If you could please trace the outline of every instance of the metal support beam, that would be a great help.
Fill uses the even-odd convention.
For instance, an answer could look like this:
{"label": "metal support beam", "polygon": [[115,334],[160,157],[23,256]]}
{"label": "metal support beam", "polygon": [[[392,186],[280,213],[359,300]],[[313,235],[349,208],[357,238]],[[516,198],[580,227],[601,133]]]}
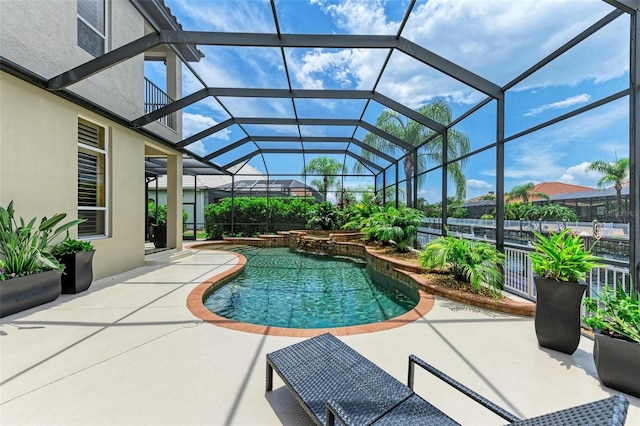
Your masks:
{"label": "metal support beam", "polygon": [[439,133],[443,133],[446,131],[446,127],[432,119],[421,114],[377,92],[374,92],[372,99],[378,102],[421,124],[434,130]]}
{"label": "metal support beam", "polygon": [[395,172],[395,208],[397,209],[399,206],[399,165],[396,165]]}
{"label": "metal support beam", "polygon": [[399,38],[397,48],[404,53],[433,68],[485,94],[494,98],[499,99],[503,94],[499,86],[460,66],[402,37]]}
{"label": "metal support beam", "polygon": [[357,146],[370,152],[376,156],[385,160],[393,164],[397,164],[397,159],[394,158],[381,151],[380,151],[357,139],[351,138],[349,142]]}
{"label": "metal support beam", "polygon": [[160,33],[151,33],[134,41],[124,45],[94,59],[56,76],[48,80],[47,87],[50,90],[60,90],[89,77],[107,68],[111,67],[157,46],[161,43]]}
{"label": "metal support beam", "polygon": [[640,19],[636,1],[636,10],[631,14],[630,37],[630,67],[629,120],[630,174],[630,192],[629,196],[630,206],[630,257],[629,270],[633,280],[635,294],[640,297],[640,197],[639,193],[640,187],[640,71]]}
{"label": "metal support beam", "polygon": [[256,150],[242,157],[238,158],[231,162],[221,167],[224,169],[227,169],[245,161],[249,160],[255,156],[261,153],[261,151],[260,150]]}
{"label": "metal support beam", "polygon": [[617,18],[622,15],[622,11],[614,11],[598,21],[553,52],[534,65],[518,76],[513,80],[503,87],[504,92],[513,87],[551,62],[555,59],[563,54]]}
{"label": "metal support beam", "polygon": [[496,142],[497,140],[496,151],[496,214],[495,220],[496,228],[496,249],[504,253],[504,210],[505,206],[504,195],[504,179],[505,157],[504,153],[505,119],[505,98],[497,100],[496,123]]}
{"label": "metal support beam", "polygon": [[187,96],[173,102],[152,112],[130,122],[130,125],[135,128],[139,128],[172,113],[185,108],[211,95],[208,88],[204,88]]}
{"label": "metal support beam", "polygon": [[230,151],[247,143],[251,141],[250,137],[245,137],[233,143],[228,145],[221,149],[205,156],[203,160],[209,161],[218,156]]}
{"label": "metal support beam", "polygon": [[640,2],[637,0],[603,0],[607,3],[627,13],[632,14],[636,12],[640,9]]}
{"label": "metal support beam", "polygon": [[323,90],[301,89],[281,89],[259,88],[231,88],[212,87],[208,88],[210,95],[222,97],[241,97],[264,98],[293,98],[316,99],[368,99],[372,97],[372,92],[364,90]]}
{"label": "metal support beam", "polygon": [[412,181],[413,187],[413,198],[411,207],[415,208],[417,207],[417,203],[418,195],[417,197],[418,189],[418,155],[417,151],[412,154],[414,167],[413,168],[413,183]]}
{"label": "metal support beam", "polygon": [[[364,149],[369,151],[374,155],[392,163],[398,162],[396,159],[354,138],[334,137],[308,137],[286,136],[252,136],[246,137],[224,147],[219,150],[205,156],[203,160],[208,161],[216,157],[232,150],[247,143],[252,142],[305,142],[312,143],[335,142],[340,142],[351,143]],[[298,149],[288,149],[288,153],[295,153],[308,152],[308,150]]]}
{"label": "metal support beam", "polygon": [[361,125],[364,129],[398,146],[404,150],[410,152],[416,152],[417,148],[410,144],[382,130],[375,126],[363,121]]}
{"label": "metal support beam", "polygon": [[[336,154],[347,155],[376,170],[380,171],[384,170],[382,167],[352,152],[347,150],[329,149],[305,149],[299,152],[307,154]],[[288,149],[262,149],[259,153],[266,154],[288,154],[293,153]]]}
{"label": "metal support beam", "polygon": [[396,47],[397,43],[395,36],[389,35],[349,35],[327,34],[285,34],[214,32],[192,31],[161,31],[161,36],[163,43],[226,46],[261,47],[302,48],[354,48],[387,49]]}
{"label": "metal support beam", "polygon": [[442,162],[441,191],[442,192],[441,196],[442,210],[441,214],[442,228],[442,235],[447,235],[446,229],[448,214],[447,216],[448,204],[448,136],[448,132],[442,133],[442,151],[443,155]]}
{"label": "metal support beam", "polygon": [[177,143],[175,147],[180,148],[185,147],[191,144],[207,137],[234,124],[234,119],[227,119],[227,120],[193,135]]}

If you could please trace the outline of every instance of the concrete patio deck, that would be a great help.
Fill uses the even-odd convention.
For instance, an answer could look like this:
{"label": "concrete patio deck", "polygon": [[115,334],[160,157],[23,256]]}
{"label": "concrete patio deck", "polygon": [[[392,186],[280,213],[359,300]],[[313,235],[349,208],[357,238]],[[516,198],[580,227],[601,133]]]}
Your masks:
{"label": "concrete patio deck", "polygon": [[[194,317],[186,307],[187,296],[199,283],[234,266],[237,257],[223,252],[201,251],[170,261],[159,257],[145,267],[94,282],[87,293],[64,295],[52,303],[3,318],[0,323],[0,425],[304,425],[312,423],[277,377],[272,392],[265,394],[265,355],[304,338],[259,335],[218,327]],[[433,310],[415,322],[390,330],[340,337],[345,342],[400,380],[406,382],[408,355],[413,353],[520,417],[529,417],[600,399],[615,393],[599,383],[592,358],[593,341],[583,336],[578,349],[572,356],[538,348],[532,319],[496,313],[437,298]],[[505,422],[427,374],[418,372],[416,378],[416,392],[465,425],[499,425]],[[640,425],[640,399],[626,395],[630,402],[627,425]]]}

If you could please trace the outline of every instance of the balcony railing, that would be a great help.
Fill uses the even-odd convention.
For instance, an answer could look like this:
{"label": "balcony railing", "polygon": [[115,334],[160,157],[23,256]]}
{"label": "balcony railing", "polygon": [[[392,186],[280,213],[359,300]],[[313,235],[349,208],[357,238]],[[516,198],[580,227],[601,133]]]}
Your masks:
{"label": "balcony railing", "polygon": [[[170,97],[156,85],[145,77],[145,113],[150,113],[163,107],[175,101]],[[176,124],[175,113],[171,113],[160,118],[157,121],[172,129],[176,130]]]}

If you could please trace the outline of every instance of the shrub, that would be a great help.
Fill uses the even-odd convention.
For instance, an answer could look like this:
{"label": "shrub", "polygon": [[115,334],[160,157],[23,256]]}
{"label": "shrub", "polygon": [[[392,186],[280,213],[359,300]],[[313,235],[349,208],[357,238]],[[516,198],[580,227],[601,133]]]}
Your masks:
{"label": "shrub", "polygon": [[424,268],[431,270],[437,270],[451,273],[459,281],[469,283],[474,291],[480,292],[481,286],[485,284],[494,290],[496,296],[500,293],[497,291],[503,288],[504,276],[502,272],[505,256],[494,247],[488,243],[449,236],[443,236],[428,243],[419,254],[418,263]]}
{"label": "shrub", "polygon": [[69,236],[67,233],[67,237],[61,242],[55,245],[51,250],[52,255],[58,258],[65,255],[70,254],[76,253],[84,251],[90,251],[94,250],[93,244],[89,241],[78,240],[69,238]]}
{"label": "shrub", "polygon": [[148,213],[149,221],[151,225],[166,225],[167,205],[157,205],[154,203],[148,203]]}
{"label": "shrub", "polygon": [[579,235],[573,234],[569,228],[565,228],[561,233],[552,233],[547,237],[537,232],[533,231],[537,239],[532,243],[536,251],[529,254],[532,263],[532,267],[535,274],[542,279],[552,279],[558,281],[576,282],[585,280],[587,274],[591,269],[604,266],[598,263],[601,259],[591,254],[591,249],[585,251],[582,239]]}
{"label": "shrub", "polygon": [[409,250],[416,240],[418,227],[420,226],[424,217],[422,213],[416,209],[404,207],[397,209],[392,206],[388,205],[379,211],[371,214],[368,218],[363,221],[363,226],[362,231],[366,239],[378,241],[385,245],[394,245],[399,252],[405,252]]}
{"label": "shrub", "polygon": [[335,230],[340,228],[342,224],[342,212],[328,201],[324,201],[312,207],[307,216],[307,223],[306,225],[307,229]]}
{"label": "shrub", "polygon": [[361,202],[349,205],[350,206],[344,210],[344,219],[345,223],[342,227],[343,229],[356,230],[360,230],[365,226],[365,222],[372,214],[381,212],[382,208],[376,196],[363,196],[363,200]]}
{"label": "shrub", "polygon": [[63,232],[85,221],[81,219],[72,220],[66,223],[61,223],[67,214],[58,213],[49,218],[43,217],[36,226],[36,217],[27,222],[21,217],[16,220],[12,200],[6,209],[0,206],[0,279],[5,279],[37,273],[46,270],[56,270],[61,271],[63,267],[51,253],[50,242]]}
{"label": "shrub", "polygon": [[205,229],[208,239],[219,239],[231,234],[230,223],[234,213],[234,232],[236,236],[242,235],[249,236],[281,230],[293,229],[293,227],[303,227],[307,220],[307,210],[317,202],[313,197],[288,197],[278,198],[256,197],[235,197],[235,199],[227,198],[221,200],[217,203],[206,206],[204,214],[205,220]]}
{"label": "shrub", "polygon": [[583,318],[586,325],[595,331],[615,337],[634,342],[640,343],[640,300],[633,290],[631,295],[627,295],[622,287],[623,286],[619,286],[617,292],[612,287],[604,287],[596,297],[589,297],[584,299],[584,304],[587,315]]}

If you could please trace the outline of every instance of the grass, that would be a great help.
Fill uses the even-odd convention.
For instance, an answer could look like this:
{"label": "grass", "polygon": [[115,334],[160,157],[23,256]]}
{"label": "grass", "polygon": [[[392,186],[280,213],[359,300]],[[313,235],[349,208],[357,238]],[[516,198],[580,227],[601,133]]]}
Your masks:
{"label": "grass", "polygon": [[[196,233],[196,239],[199,240],[207,239],[207,235],[205,231],[203,230],[198,230]],[[193,237],[195,231],[191,230],[187,230],[183,232],[183,237]]]}

